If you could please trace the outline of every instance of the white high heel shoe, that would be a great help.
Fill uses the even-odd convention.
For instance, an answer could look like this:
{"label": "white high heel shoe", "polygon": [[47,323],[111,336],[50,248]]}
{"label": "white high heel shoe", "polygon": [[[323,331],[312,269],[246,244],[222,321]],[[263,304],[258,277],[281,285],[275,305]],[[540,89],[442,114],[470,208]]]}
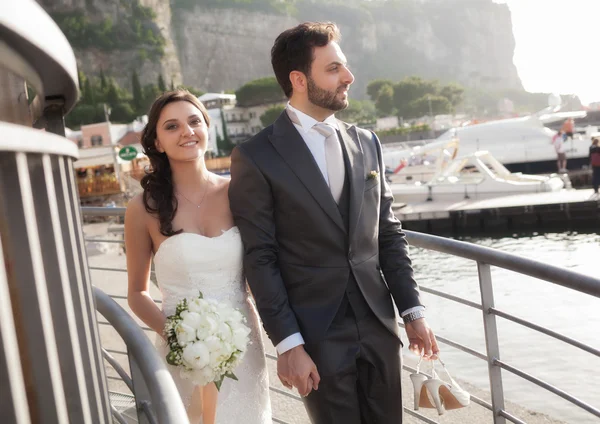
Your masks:
{"label": "white high heel shoe", "polygon": [[432,364],[432,377],[425,380],[423,384],[426,388],[428,393],[432,398],[439,415],[444,414],[445,410],[450,410],[462,408],[468,406],[470,403],[470,394],[459,386],[457,382],[450,375],[443,361],[439,357],[438,359],[443,367],[443,369],[451,382],[448,382],[441,380],[435,371],[433,361]]}
{"label": "white high heel shoe", "polygon": [[418,411],[420,407],[425,408],[435,408],[432,400],[429,395],[426,387],[424,383],[430,378],[427,375],[420,372],[420,366],[422,361],[422,357],[420,357],[417,366],[416,373],[411,374],[410,378],[412,382],[414,391],[414,410]]}

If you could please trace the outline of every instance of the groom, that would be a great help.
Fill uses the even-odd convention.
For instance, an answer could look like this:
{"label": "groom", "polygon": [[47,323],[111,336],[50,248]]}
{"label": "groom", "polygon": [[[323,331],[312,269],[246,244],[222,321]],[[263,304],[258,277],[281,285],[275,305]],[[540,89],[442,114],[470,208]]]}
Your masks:
{"label": "groom", "polygon": [[435,336],[425,321],[417,285],[414,279],[405,236],[391,209],[393,198],[385,179],[380,142],[373,133],[337,120],[334,113],[348,107],[347,92],[354,79],[339,45],[340,30],[332,23],[305,23],[279,34],[271,51],[273,70],[290,103],[275,123],[235,149],[232,156],[229,196],[234,219],[241,232],[245,251],[244,269],[266,331],[278,351],[278,375],[284,386],[296,388],[303,397],[311,421],[318,424],[353,423],[400,423],[402,418],[400,341],[394,303],[404,319],[411,350],[422,352],[431,360],[438,352]]}

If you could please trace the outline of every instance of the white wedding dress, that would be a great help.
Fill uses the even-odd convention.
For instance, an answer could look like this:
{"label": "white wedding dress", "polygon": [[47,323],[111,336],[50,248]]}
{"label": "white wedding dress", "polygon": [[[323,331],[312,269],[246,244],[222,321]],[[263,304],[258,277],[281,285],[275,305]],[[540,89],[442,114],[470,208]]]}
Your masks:
{"label": "white wedding dress", "polygon": [[[177,303],[184,298],[197,296],[200,290],[205,297],[228,303],[242,312],[247,319],[247,324],[251,329],[250,344],[241,364],[236,368],[234,372],[239,381],[226,378],[219,392],[216,419],[217,424],[272,424],[268,375],[258,316],[247,289],[242,269],[243,249],[240,233],[236,226],[216,237],[211,238],[191,233],[181,233],[170,237],[161,244],[154,258],[155,270],[158,284],[162,293],[162,309],[167,316],[173,314]],[[189,380],[180,379],[178,367],[167,365],[172,374],[186,408],[191,404],[194,387]],[[157,335],[156,345],[162,357],[166,356],[167,348],[163,339]]]}

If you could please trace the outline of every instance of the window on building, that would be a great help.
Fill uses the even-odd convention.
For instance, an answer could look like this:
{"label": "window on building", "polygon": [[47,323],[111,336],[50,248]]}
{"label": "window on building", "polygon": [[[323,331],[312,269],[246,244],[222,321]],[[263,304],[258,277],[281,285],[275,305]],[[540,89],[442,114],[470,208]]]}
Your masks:
{"label": "window on building", "polygon": [[78,147],[81,148],[83,147],[83,141],[82,139],[78,139],[77,142]]}
{"label": "window on building", "polygon": [[94,146],[101,146],[102,144],[103,139],[101,135],[95,135],[91,136],[91,145]]}

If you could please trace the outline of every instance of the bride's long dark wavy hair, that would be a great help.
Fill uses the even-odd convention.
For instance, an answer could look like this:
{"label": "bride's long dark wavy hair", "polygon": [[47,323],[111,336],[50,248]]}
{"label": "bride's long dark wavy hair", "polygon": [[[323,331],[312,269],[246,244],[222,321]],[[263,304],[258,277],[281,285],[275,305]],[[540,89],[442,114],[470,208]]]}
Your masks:
{"label": "bride's long dark wavy hair", "polygon": [[160,115],[165,106],[171,103],[179,101],[186,101],[192,104],[200,110],[208,127],[210,126],[210,119],[204,105],[192,94],[185,89],[166,92],[157,98],[152,105],[148,115],[148,122],[142,131],[141,142],[144,152],[150,160],[150,167],[140,182],[143,189],[143,203],[147,212],[158,217],[160,226],[160,233],[167,237],[181,233],[183,230],[173,230],[172,222],[177,210],[178,204],[174,191],[171,168],[167,155],[158,151],[155,144],[157,136],[157,126]]}

